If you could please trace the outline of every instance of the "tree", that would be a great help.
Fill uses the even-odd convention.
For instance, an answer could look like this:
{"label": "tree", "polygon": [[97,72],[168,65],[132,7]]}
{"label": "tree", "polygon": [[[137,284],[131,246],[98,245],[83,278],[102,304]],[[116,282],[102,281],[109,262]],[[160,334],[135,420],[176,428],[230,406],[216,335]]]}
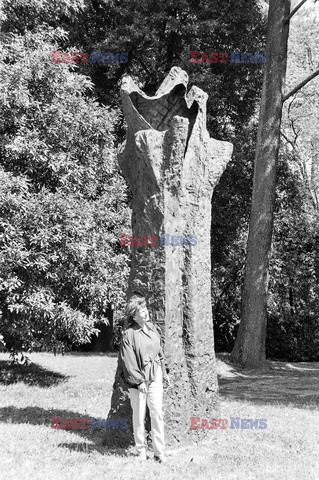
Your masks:
{"label": "tree", "polygon": [[[268,309],[267,346],[267,355],[277,358],[286,358],[289,360],[318,361],[318,345],[319,325],[317,313],[319,306],[318,283],[318,208],[317,195],[319,184],[317,173],[317,155],[316,140],[318,135],[319,101],[318,93],[319,77],[316,77],[302,88],[293,93],[284,104],[281,131],[282,148],[279,158],[279,167],[277,189],[277,201],[275,207],[274,238],[270,266],[270,279]],[[319,4],[309,0],[293,19],[290,26],[286,83],[287,90],[291,92],[315,71],[319,61],[318,30]]]}
{"label": "tree", "polygon": [[120,249],[120,233],[128,229],[128,214],[125,183],[118,172],[115,156],[113,130],[116,112],[98,104],[95,100],[87,96],[87,90],[93,87],[88,77],[74,73],[71,66],[51,63],[49,53],[56,48],[62,32],[45,28],[22,36],[14,35],[7,37],[6,47],[1,51],[0,68],[4,84],[0,101],[3,114],[0,125],[0,233],[1,284],[0,289],[0,331],[8,348],[23,349],[32,348],[40,344],[48,346],[79,344],[86,342],[95,331],[94,325],[98,321],[107,322],[106,310],[112,302],[115,306],[123,304],[125,282],[128,274],[127,253]]}
{"label": "tree", "polygon": [[[208,93],[207,114],[207,125],[209,132],[214,138],[231,141],[235,146],[233,158],[221,180],[223,186],[217,187],[213,200],[212,241],[213,280],[217,286],[225,281],[219,275],[220,270],[228,268],[227,256],[220,252],[229,250],[241,234],[240,245],[245,238],[251,187],[251,168],[256,125],[250,126],[251,118],[255,112],[262,80],[261,63],[223,64],[190,64],[190,50],[198,50],[209,54],[213,51],[226,52],[237,50],[244,52],[264,52],[266,17],[257,0],[250,1],[224,2],[204,0],[200,3],[187,0],[171,0],[106,2],[102,0],[82,2],[75,0],[65,0],[53,2],[30,0],[23,2],[4,0],[7,17],[3,24],[3,32],[23,33],[45,23],[53,27],[60,27],[69,34],[59,38],[58,51],[129,51],[129,62],[125,64],[89,64],[77,66],[77,71],[90,76],[94,84],[91,94],[105,104],[119,105],[119,81],[124,72],[139,80],[139,85],[147,94],[154,94],[158,84],[173,66],[179,66],[186,70],[190,78],[190,86],[195,84]],[[125,131],[121,115],[117,119],[116,142],[120,143],[124,138]],[[243,247],[238,249],[238,264],[243,262]],[[227,211],[227,223],[223,214],[225,207]]]}
{"label": "tree", "polygon": [[319,323],[317,314],[319,306],[319,291],[318,248],[319,244],[318,215],[315,211],[312,202],[311,194],[307,185],[296,167],[296,161],[287,146],[283,146],[279,155],[277,191],[275,206],[273,241],[269,270],[270,280],[269,284],[267,330],[266,349],[267,357],[292,361],[317,361],[319,357]]}
{"label": "tree", "polygon": [[[23,34],[45,24],[55,28],[62,28],[67,34],[59,40],[59,49],[63,51],[80,51],[129,52],[128,63],[87,64],[78,66],[80,71],[90,76],[95,86],[94,93],[103,104],[120,107],[119,83],[123,74],[129,74],[138,80],[140,85],[147,94],[153,95],[161,81],[173,66],[181,67],[189,73],[191,86],[195,84],[208,93],[208,128],[213,136],[222,139],[229,138],[249,120],[254,111],[261,82],[261,64],[190,64],[190,51],[197,50],[209,53],[213,51],[226,52],[237,50],[244,52],[263,52],[265,29],[265,21],[257,0],[229,2],[203,0],[199,6],[195,0],[142,0],[136,3],[130,0],[109,2],[102,0],[91,0],[84,3],[79,0],[64,0],[60,1],[38,0],[17,1],[3,0],[6,15],[1,31]],[[118,132],[124,139],[124,128]]]}
{"label": "tree", "polygon": [[265,360],[265,342],[266,336],[268,275],[269,257],[273,224],[273,211],[275,195],[276,173],[279,145],[283,92],[286,69],[289,23],[285,21],[290,11],[290,0],[279,1],[270,0],[269,5],[267,36],[267,62],[265,66],[256,151],[250,223],[247,247],[246,268],[243,290],[242,305],[242,318],[232,355],[233,360],[246,366],[255,367],[262,364]]}
{"label": "tree", "polygon": [[[268,61],[265,67],[258,134],[257,140],[251,212],[247,249],[246,268],[243,290],[242,303],[242,318],[232,355],[233,360],[248,367],[259,367],[265,362],[267,311],[267,301],[269,277],[269,261],[273,224],[273,216],[280,131],[283,101],[290,97],[291,92],[284,97],[283,90],[286,70],[289,23],[290,17],[306,2],[302,1],[290,15],[290,1],[277,2],[270,0],[269,7],[267,37],[267,55]],[[298,86],[296,91],[317,74],[316,73]]]}
{"label": "tree", "polygon": [[[297,170],[312,198],[313,207],[319,212],[318,195],[319,180],[318,175],[318,147],[317,143],[319,110],[319,78],[317,77],[290,96],[284,104],[282,126],[281,130],[282,140],[294,161],[289,163],[292,170]],[[308,8],[303,8],[291,24],[290,33],[287,72],[287,89],[291,91],[304,80],[306,74],[308,78],[316,68],[319,62],[319,47],[317,39],[318,34],[319,4],[313,4],[309,2]]]}

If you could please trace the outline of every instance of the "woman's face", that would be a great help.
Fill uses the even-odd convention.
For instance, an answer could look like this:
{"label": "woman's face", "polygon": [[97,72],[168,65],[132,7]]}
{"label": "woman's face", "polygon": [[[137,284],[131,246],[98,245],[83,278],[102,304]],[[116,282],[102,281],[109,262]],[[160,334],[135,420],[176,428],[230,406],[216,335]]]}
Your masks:
{"label": "woman's face", "polygon": [[149,319],[149,313],[146,304],[142,304],[144,305],[139,306],[134,317],[134,321],[142,328]]}

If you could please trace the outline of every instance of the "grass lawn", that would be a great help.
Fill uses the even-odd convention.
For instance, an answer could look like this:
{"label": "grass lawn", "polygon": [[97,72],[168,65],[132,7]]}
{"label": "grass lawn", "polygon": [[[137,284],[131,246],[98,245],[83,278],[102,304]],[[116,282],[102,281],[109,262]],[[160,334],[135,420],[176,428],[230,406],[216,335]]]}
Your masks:
{"label": "grass lawn", "polygon": [[32,366],[27,369],[10,365],[7,354],[0,353],[0,437],[1,479],[76,479],[139,479],[217,479],[275,479],[304,480],[319,479],[319,363],[300,363],[268,362],[269,368],[261,374],[246,373],[230,364],[225,354],[218,357],[219,380],[222,403],[222,418],[238,417],[245,418],[267,418],[267,429],[232,430],[228,428],[210,431],[210,439],[206,444],[167,451],[167,464],[161,466],[150,459],[143,463],[138,462],[131,454],[121,450],[110,451],[102,445],[103,430],[51,430],[51,417],[74,418],[107,417],[117,359],[116,355],[70,354],[64,356],[45,353],[35,353],[31,355]]}

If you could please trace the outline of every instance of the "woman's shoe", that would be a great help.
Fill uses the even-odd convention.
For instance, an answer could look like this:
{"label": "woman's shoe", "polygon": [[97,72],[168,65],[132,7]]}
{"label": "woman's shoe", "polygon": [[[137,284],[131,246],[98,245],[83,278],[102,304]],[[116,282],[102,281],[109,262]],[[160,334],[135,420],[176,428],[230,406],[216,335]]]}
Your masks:
{"label": "woman's shoe", "polygon": [[136,456],[137,459],[142,461],[146,461],[147,459],[147,457],[145,452],[141,452],[143,453],[138,453]]}

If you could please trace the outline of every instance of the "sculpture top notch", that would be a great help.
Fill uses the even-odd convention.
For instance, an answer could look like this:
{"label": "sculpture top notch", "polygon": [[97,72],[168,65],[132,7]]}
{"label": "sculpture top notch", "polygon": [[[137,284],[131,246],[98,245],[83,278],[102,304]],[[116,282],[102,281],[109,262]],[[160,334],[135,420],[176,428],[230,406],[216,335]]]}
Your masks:
{"label": "sculpture top notch", "polygon": [[123,77],[121,88],[121,95],[125,116],[129,121],[129,128],[134,133],[140,130],[149,129],[154,129],[160,131],[167,131],[170,127],[172,118],[177,115],[178,116],[184,117],[193,123],[199,111],[201,112],[202,121],[206,122],[206,103],[208,95],[197,87],[192,87],[190,91],[186,94],[188,82],[188,76],[186,72],[178,67],[173,67],[160,86],[155,95],[151,97],[145,94],[136,84],[130,76]]}

